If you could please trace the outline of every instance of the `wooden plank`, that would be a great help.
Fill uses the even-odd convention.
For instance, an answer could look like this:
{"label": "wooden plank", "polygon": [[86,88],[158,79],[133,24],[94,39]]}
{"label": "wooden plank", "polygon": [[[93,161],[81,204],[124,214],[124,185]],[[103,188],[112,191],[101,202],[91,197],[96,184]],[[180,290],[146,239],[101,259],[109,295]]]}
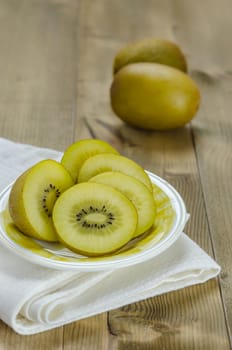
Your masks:
{"label": "wooden plank", "polygon": [[64,149],[73,139],[73,123],[76,111],[76,88],[77,36],[76,32],[77,28],[77,3],[70,1],[28,1],[20,2],[11,0],[9,1],[1,1],[0,41],[1,49],[0,72],[1,79],[0,90],[0,111],[1,135],[9,138],[42,146]]}
{"label": "wooden plank", "polygon": [[[191,73],[200,86],[202,95],[202,105],[198,117],[193,122],[193,135],[195,142],[196,152],[206,206],[207,216],[216,259],[222,267],[221,281],[222,293],[225,305],[232,305],[232,298],[231,294],[232,278],[230,273],[231,267],[231,230],[232,220],[231,216],[232,198],[231,176],[232,172],[231,143],[232,135],[231,112],[232,105],[231,98],[232,81],[231,77],[232,59],[232,49],[230,44],[231,20],[228,9],[232,4],[226,0],[221,1],[219,11],[217,1],[205,1],[198,7],[192,3],[187,6],[185,1],[177,0],[178,5],[176,9],[177,20],[179,24],[177,31],[178,38],[186,47],[188,53],[192,60],[193,69]],[[232,319],[232,310],[228,306],[226,314],[231,339]],[[204,12],[207,7],[207,20],[199,14]],[[181,26],[185,26],[185,31],[181,30]],[[198,17],[197,27],[195,21]],[[188,19],[188,25],[184,25]],[[196,32],[202,34],[196,36]],[[190,36],[193,40],[189,40]]]}
{"label": "wooden plank", "polygon": [[172,7],[175,20],[175,24],[173,28],[175,37],[178,41],[185,49],[186,54],[192,71],[193,70],[201,71],[206,73],[215,74],[231,72],[231,40],[230,36],[231,28],[231,18],[230,14],[231,4],[230,0],[222,0],[219,5],[218,0],[203,0],[200,5],[183,0],[175,0]]}
{"label": "wooden plank", "polygon": [[[70,1],[32,1],[2,0],[0,4],[0,42],[1,48],[0,71],[0,126],[1,136],[22,142],[63,150],[73,139],[73,129],[72,125],[75,118],[76,106],[76,58],[77,52],[76,48],[77,8],[76,2]],[[21,349],[63,349],[63,327],[59,328],[49,332],[45,332],[34,336],[19,336],[1,322],[0,327],[0,350]]]}
{"label": "wooden plank", "polygon": [[107,313],[105,313],[100,315],[85,319],[78,322],[73,323],[70,325],[64,327],[64,350],[89,349],[112,349],[107,325]]}
{"label": "wooden plank", "polygon": [[189,288],[157,297],[148,299],[146,301],[132,304],[118,310],[111,312],[109,316],[109,323],[111,331],[117,339],[117,349],[137,350],[142,349],[150,350],[155,349],[187,349],[192,350],[197,349],[201,350],[210,349],[214,350],[221,349],[230,349],[224,330],[224,325],[219,322],[217,318],[221,311],[218,303],[217,286],[216,281],[212,281],[200,287]]}
{"label": "wooden plank", "polygon": [[[192,215],[186,228],[189,235],[195,240],[211,255],[215,253],[224,270],[222,290],[226,303],[230,305],[230,278],[228,274],[230,265],[230,241],[229,230],[231,223],[229,212],[231,193],[227,186],[231,172],[230,152],[231,126],[229,118],[231,82],[229,75],[225,77],[215,75],[231,71],[230,43],[228,34],[230,30],[229,0],[221,0],[219,12],[216,0],[204,0],[200,6],[181,0],[172,1],[144,0],[101,0],[95,1],[87,0],[77,1],[66,0],[32,1],[1,0],[0,5],[0,38],[1,50],[0,71],[1,75],[0,90],[0,125],[1,135],[15,140],[63,150],[72,140],[87,137],[97,137],[109,141],[124,154],[139,162],[144,167],[166,178],[181,192]],[[0,325],[0,349],[43,349],[48,347],[56,349],[141,349],[167,348],[186,349],[230,349],[226,324],[217,279],[208,283],[129,305],[123,308],[91,318],[36,336],[22,337],[17,335],[5,325]],[[109,88],[112,78],[112,62],[114,54],[124,43],[150,36],[156,36],[179,40],[188,56],[193,75],[197,80],[205,98],[199,116],[193,123],[193,132],[190,127],[166,133],[147,132],[135,130],[125,125],[113,115],[109,102]],[[218,186],[222,168],[224,174],[222,185]],[[222,232],[227,239],[223,241],[217,232]],[[218,202],[224,212],[218,212]],[[231,325],[231,310],[227,315]],[[217,160],[212,159],[212,155],[218,155]],[[201,15],[207,12],[207,20]],[[215,110],[221,119],[217,121]],[[212,251],[211,238],[214,244]]]}
{"label": "wooden plank", "polygon": [[76,61],[76,33],[77,7],[76,2],[68,1],[33,1],[35,0],[19,2],[15,0],[1,1],[1,11],[0,32],[1,54],[0,73],[1,77],[0,98],[0,102],[29,103],[72,104],[76,98],[75,89],[76,75],[75,77]]}
{"label": "wooden plank", "polygon": [[[192,14],[185,2],[185,12],[181,12],[181,4],[176,1],[175,6],[169,1],[108,1],[104,0],[96,2],[86,1],[81,2],[79,41],[79,47],[82,54],[78,63],[78,93],[77,97],[78,109],[76,125],[76,139],[87,137],[101,138],[112,143],[124,154],[139,162],[142,166],[166,178],[177,188],[184,198],[192,216],[187,228],[188,234],[213,256],[210,233],[208,225],[208,221],[198,168],[191,128],[187,127],[181,130],[164,133],[139,131],[131,128],[120,122],[112,113],[109,102],[109,89],[112,79],[112,59],[119,48],[128,42],[145,37],[155,36],[177,40],[176,32],[183,34],[187,25],[189,18]],[[127,306],[109,313],[109,329],[113,336],[112,348],[143,349],[163,348],[192,349],[230,349],[223,307],[217,282],[215,280],[201,286],[197,286]],[[182,47],[188,52],[190,63],[195,63],[192,59],[189,40],[188,45]],[[190,21],[197,23],[198,19],[195,15]],[[182,15],[177,16],[176,4]],[[183,19],[187,12],[188,17]]]}
{"label": "wooden plank", "polygon": [[22,335],[19,335],[12,331],[12,329],[7,326],[0,321],[0,350],[10,350],[14,349],[21,350],[33,349],[38,350],[43,350],[48,348],[59,350],[63,349],[62,343],[63,345],[63,335],[62,328],[49,331],[50,332],[44,332],[40,334],[26,336]]}
{"label": "wooden plank", "polygon": [[[232,80],[230,76],[224,78],[218,77],[207,79],[198,73],[197,78],[201,83],[204,100],[202,111],[198,119],[194,123],[193,133],[196,139],[196,147],[198,160],[204,192],[204,196],[206,200],[206,206],[209,224],[210,229],[214,246],[215,255],[223,270],[221,277],[222,293],[226,305],[231,305],[232,301],[231,290],[232,283],[231,270],[231,251],[232,247],[231,238],[231,230],[232,220],[231,216],[232,200],[232,189],[231,184],[232,164],[231,151],[232,127],[230,114],[232,105],[230,93],[232,86]],[[229,307],[226,312],[231,333],[232,325],[232,311]]]}
{"label": "wooden plank", "polygon": [[73,134],[73,124],[72,119],[75,113],[74,112],[73,106],[67,105],[59,105],[39,104],[37,105],[28,103],[16,104],[13,102],[10,104],[0,104],[0,108],[2,117],[1,124],[1,136],[17,141],[32,144],[43,147],[48,147],[62,151],[72,142]]}

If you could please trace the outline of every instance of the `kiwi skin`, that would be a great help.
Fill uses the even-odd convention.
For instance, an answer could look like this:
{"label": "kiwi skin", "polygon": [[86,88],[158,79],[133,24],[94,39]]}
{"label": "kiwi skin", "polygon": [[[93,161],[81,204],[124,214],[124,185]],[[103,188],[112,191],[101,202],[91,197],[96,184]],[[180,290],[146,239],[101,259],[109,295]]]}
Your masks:
{"label": "kiwi skin", "polygon": [[[58,241],[57,235],[53,225],[52,218],[47,215],[42,214],[44,212],[42,199],[43,195],[42,188],[41,191],[41,214],[38,213],[41,221],[39,222],[43,222],[43,230],[38,231],[38,226],[35,217],[31,218],[27,211],[28,206],[25,198],[25,191],[27,194],[26,199],[31,194],[28,190],[26,191],[25,188],[35,175],[41,177],[43,173],[48,177],[48,185],[49,183],[49,176],[47,175],[50,170],[54,175],[58,171],[59,182],[62,183],[62,191],[70,187],[74,184],[72,178],[63,166],[58,161],[47,159],[37,163],[28,169],[16,179],[11,189],[8,204],[9,212],[15,226],[23,233],[31,237],[42,240],[51,242]],[[32,201],[38,200],[39,205],[40,198],[33,198],[32,194]]]}
{"label": "kiwi skin", "polygon": [[34,229],[29,222],[21,219],[27,217],[23,201],[22,194],[24,184],[30,169],[28,169],[28,170],[18,177],[11,190],[8,205],[10,215],[14,223],[20,230],[21,231],[26,234],[30,232],[34,237],[39,238],[37,234]]}
{"label": "kiwi skin", "polygon": [[156,63],[133,63],[122,68],[115,76],[110,89],[110,96],[111,106],[116,116],[126,123],[136,128],[147,130],[168,130],[182,127],[193,119],[199,108],[201,97],[199,87],[191,77],[177,69],[169,66]]}
{"label": "kiwi skin", "polygon": [[116,74],[120,69],[129,64],[134,63],[144,62],[157,63],[173,67],[187,73],[187,61],[185,56],[178,45],[168,40],[164,39],[152,38],[148,38],[135,42],[131,43],[119,50],[114,59],[113,68],[113,73]]}

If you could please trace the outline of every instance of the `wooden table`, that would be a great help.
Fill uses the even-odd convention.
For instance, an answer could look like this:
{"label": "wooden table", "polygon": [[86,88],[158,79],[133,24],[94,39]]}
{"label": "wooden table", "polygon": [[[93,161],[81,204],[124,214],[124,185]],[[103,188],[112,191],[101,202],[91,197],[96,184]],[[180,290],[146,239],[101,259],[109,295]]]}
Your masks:
{"label": "wooden table", "polygon": [[[145,168],[163,177],[176,187],[184,199],[191,217],[185,231],[223,267],[220,277],[203,284],[143,301],[44,333],[31,336],[18,336],[5,323],[0,323],[0,350],[14,349],[85,350],[149,350],[153,349],[184,350],[224,350],[231,349],[232,301],[231,287],[232,283],[231,267],[232,231],[232,188],[231,184],[232,166],[232,55],[231,34],[232,30],[231,11],[232,5],[230,0],[205,0],[199,1],[171,0],[43,0],[0,0],[0,136],[21,142],[63,150],[75,140],[88,137],[100,138],[111,143],[123,154],[137,161]],[[117,50],[129,42],[146,37],[159,37],[173,40],[181,46],[187,57],[191,76],[195,79],[201,90],[202,102],[197,118],[184,128],[167,132],[148,132],[135,130],[122,123],[112,112],[109,101],[109,89],[112,78],[112,61]]]}

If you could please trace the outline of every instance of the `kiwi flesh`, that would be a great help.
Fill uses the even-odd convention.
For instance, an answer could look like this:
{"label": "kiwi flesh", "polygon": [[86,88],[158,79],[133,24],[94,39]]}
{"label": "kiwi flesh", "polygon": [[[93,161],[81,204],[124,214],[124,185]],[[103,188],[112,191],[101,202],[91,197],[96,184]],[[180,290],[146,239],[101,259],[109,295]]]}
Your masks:
{"label": "kiwi flesh", "polygon": [[101,173],[109,171],[117,171],[131,176],[142,182],[152,193],[152,184],[150,178],[141,166],[132,160],[126,157],[120,155],[110,154],[100,154],[93,156],[86,160],[83,164],[80,170],[78,178],[79,183],[88,181],[91,178]]}
{"label": "kiwi flesh", "polygon": [[154,200],[153,195],[144,184],[133,177],[116,171],[106,172],[97,175],[89,180],[91,182],[99,183],[111,186],[116,189],[122,192],[134,205],[137,211],[138,219],[136,230],[134,234],[134,238],[140,235],[149,229],[153,224],[155,219],[156,209]]}
{"label": "kiwi flesh", "polygon": [[108,153],[119,154],[119,152],[108,143],[102,140],[94,139],[84,139],[76,142],[69,146],[64,153],[61,162],[63,166],[67,169],[75,182],[77,181],[78,173],[79,175],[79,170],[84,162],[86,160],[90,157],[96,154],[104,153]]}
{"label": "kiwi flesh", "polygon": [[137,212],[134,206],[129,199],[120,192],[110,186],[101,184],[88,182],[74,185],[62,194],[55,203],[53,213],[53,221],[60,241],[66,246],[75,252],[90,256],[97,256],[109,254],[117,250],[126,244],[133,236],[137,226]]}
{"label": "kiwi flesh", "polygon": [[39,162],[26,171],[19,177],[16,180],[11,190],[9,198],[9,211],[12,219],[17,228],[23,233],[29,236],[46,241],[59,241],[53,225],[52,218],[52,212],[54,204],[57,199],[67,188],[71,187],[74,183],[70,175],[62,165],[54,160],[48,159]]}

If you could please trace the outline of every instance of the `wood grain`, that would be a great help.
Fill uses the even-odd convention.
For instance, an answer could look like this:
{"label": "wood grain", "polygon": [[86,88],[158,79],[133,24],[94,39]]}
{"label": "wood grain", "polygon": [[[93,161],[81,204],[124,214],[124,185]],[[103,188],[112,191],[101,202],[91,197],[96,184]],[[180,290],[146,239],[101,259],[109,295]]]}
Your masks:
{"label": "wood grain", "polygon": [[[215,281],[211,281],[200,288],[188,288],[185,290],[175,292],[158,297],[149,299],[142,303],[136,303],[110,313],[110,320],[111,332],[118,336],[118,349],[144,349],[148,350],[157,349],[197,349],[202,350],[207,349],[211,349],[215,350],[220,348],[229,349],[227,339],[224,333],[223,326],[217,322],[217,316],[221,311],[217,307],[217,296],[215,292],[217,288]],[[209,316],[208,312],[202,312],[203,310],[207,311],[213,304],[215,305],[210,314],[211,321],[209,322]],[[212,333],[212,325],[215,329]]]}
{"label": "wood grain", "polygon": [[[96,0],[40,0],[8,1],[0,0],[0,46],[1,50],[0,69],[0,135],[17,141],[64,150],[72,141],[88,137],[105,139],[123,154],[137,161],[145,168],[165,178],[176,187],[183,197],[191,217],[186,227],[187,234],[220,263],[222,267],[221,279],[215,279],[206,283],[132,304],[116,310],[33,336],[18,336],[6,325],[0,323],[0,350],[25,349],[138,350],[164,349],[181,350],[227,350],[231,348],[232,302],[230,293],[232,282],[230,274],[232,239],[230,235],[232,199],[231,176],[232,171],[231,152],[232,129],[231,124],[231,56],[230,33],[232,29],[229,0],[203,0],[200,5],[193,2],[181,0]],[[198,83],[202,96],[202,103],[197,118],[184,128],[167,132],[148,132],[131,128],[120,121],[112,112],[109,99],[109,90],[112,79],[112,62],[117,50],[128,43],[145,37],[161,37],[173,40],[181,45],[188,59],[191,75]]]}
{"label": "wood grain", "polygon": [[[146,1],[146,10],[143,14],[143,25],[136,27],[136,23],[141,17],[141,13],[137,13],[138,8],[144,8],[144,3],[137,1],[135,7],[133,2],[127,1],[128,6],[122,16],[122,2],[119,1],[112,6],[106,1],[96,4],[85,1],[82,5],[81,12],[85,20],[85,28],[81,35],[79,42],[84,59],[80,63],[81,71],[79,75],[80,81],[78,85],[79,96],[78,125],[82,119],[84,125],[80,132],[76,129],[77,138],[81,138],[84,130],[92,137],[102,138],[114,144],[124,154],[137,161],[146,168],[164,177],[176,187],[185,199],[188,209],[191,214],[191,219],[186,229],[191,237],[213,256],[213,249],[198,166],[192,128],[185,128],[181,130],[164,133],[151,133],[135,130],[119,122],[112,113],[109,104],[108,88],[111,82],[112,62],[113,57],[121,45],[141,37],[151,36],[151,29],[159,36],[174,39],[178,24],[182,24],[186,14],[190,17],[190,11],[181,13],[178,18],[175,17],[176,11],[168,2],[163,2],[160,6],[153,1]],[[149,349],[154,347],[161,348],[171,344],[175,348],[179,349],[181,345],[199,349],[216,349],[220,346],[229,349],[223,305],[220,300],[220,293],[217,288],[217,282],[207,284],[203,287],[197,286],[186,292],[182,291],[175,294],[174,301],[172,295],[159,298],[158,302],[166,316],[158,321],[160,327],[173,329],[173,321],[171,316],[175,311],[174,305],[182,305],[190,296],[189,292],[196,293],[202,302],[196,314],[196,318],[202,317],[202,313],[208,316],[200,325],[187,318],[183,321],[184,331],[179,327],[174,327],[178,333],[178,337],[167,337],[165,332],[150,338],[146,346],[144,338],[148,339],[144,332],[150,322],[156,322],[156,318],[148,322],[148,315],[155,307],[157,302],[156,298],[140,303],[139,318],[142,330],[134,325],[133,310],[133,305],[127,308],[127,317],[120,317],[122,310],[111,312],[109,318],[109,326],[112,333],[118,338],[114,340],[115,348],[135,349],[140,347]],[[215,297],[208,303],[203,302],[205,296],[212,293]],[[157,9],[162,21],[155,21],[152,15]],[[221,331],[217,334],[218,324],[214,316],[223,324]],[[89,68],[93,59],[98,69]],[[215,308],[215,301],[218,307],[217,313],[211,313]],[[192,335],[186,335],[186,329],[191,329]],[[195,22],[198,17],[193,17],[190,21]],[[91,104],[86,104],[86,99],[91,100]],[[166,298],[171,298],[172,302],[166,302]],[[115,25],[118,29],[116,37],[115,33]],[[207,344],[206,337],[211,339]],[[121,31],[126,26],[127,30]],[[164,27],[163,23],[169,23]],[[204,339],[203,334],[207,334]],[[176,5],[181,7],[180,3]],[[204,65],[200,69],[204,69]]]}
{"label": "wood grain", "polygon": [[30,349],[41,350],[47,349],[56,350],[63,350],[63,332],[62,328],[39,334],[27,336],[19,335],[14,332],[7,326],[0,321],[0,350],[11,350],[15,349],[20,350]]}
{"label": "wood grain", "polygon": [[[8,1],[0,1],[0,45],[1,49],[0,70],[1,81],[0,86],[0,135],[16,141],[34,144],[40,146],[49,147],[62,150],[73,140],[73,122],[75,118],[76,104],[76,57],[77,53],[76,46],[76,24],[77,20],[76,7],[72,1],[22,1],[10,0]],[[1,323],[0,328],[0,350],[20,349],[63,349],[63,331],[62,327],[53,331],[26,337],[17,335],[8,327]]]}
{"label": "wood grain", "polygon": [[[230,232],[232,223],[231,213],[232,203],[232,188],[231,184],[232,164],[231,149],[232,151],[231,138],[232,124],[229,117],[232,104],[228,94],[232,87],[232,82],[231,77],[213,78],[210,83],[198,75],[198,80],[201,81],[202,90],[205,98],[200,118],[194,122],[193,130],[196,141],[196,149],[203,190],[206,206],[208,220],[216,258],[222,267],[221,281],[222,287],[222,291],[226,305],[231,305],[232,301],[231,291],[232,279],[230,272],[231,270],[231,236]],[[230,331],[232,324],[232,313],[230,308],[226,310]],[[212,100],[215,101],[214,106],[210,105]],[[212,116],[213,120],[209,117]]]}
{"label": "wood grain", "polygon": [[[222,267],[221,282],[225,305],[232,305],[231,291],[232,279],[230,274],[231,266],[231,239],[230,230],[232,222],[231,216],[232,198],[231,176],[232,172],[232,149],[231,140],[232,124],[230,116],[232,104],[231,100],[232,82],[231,72],[232,64],[232,51],[229,43],[230,39],[228,33],[231,23],[228,12],[224,9],[231,5],[227,0],[223,0],[220,4],[221,10],[217,9],[217,1],[204,1],[202,10],[192,4],[187,7],[184,1],[178,0],[179,6],[184,12],[182,17],[188,18],[188,24],[185,31],[177,31],[177,35],[180,41],[186,48],[193,60],[192,73],[193,77],[201,87],[202,103],[199,115],[192,123],[193,136],[196,154],[205,202],[208,223],[210,230],[215,256]],[[226,308],[226,314],[229,324],[229,331],[231,339],[232,313],[230,308]],[[199,14],[206,8],[210,9],[210,15],[206,22]],[[196,30],[202,33],[197,40],[195,34]],[[195,27],[194,18],[199,18],[198,25]],[[180,11],[177,16],[181,26]],[[189,37],[193,38],[190,44]]]}
{"label": "wood grain", "polygon": [[77,6],[75,2],[69,1],[17,1],[12,0],[8,1],[1,1],[0,41],[1,49],[0,71],[1,81],[0,87],[1,125],[1,135],[19,141],[63,150],[73,139],[73,123],[76,111],[76,97],[77,33]]}
{"label": "wood grain", "polygon": [[86,349],[111,349],[110,343],[110,336],[107,324],[107,313],[105,313],[100,315],[83,320],[72,324],[64,328],[64,349],[67,350]]}

